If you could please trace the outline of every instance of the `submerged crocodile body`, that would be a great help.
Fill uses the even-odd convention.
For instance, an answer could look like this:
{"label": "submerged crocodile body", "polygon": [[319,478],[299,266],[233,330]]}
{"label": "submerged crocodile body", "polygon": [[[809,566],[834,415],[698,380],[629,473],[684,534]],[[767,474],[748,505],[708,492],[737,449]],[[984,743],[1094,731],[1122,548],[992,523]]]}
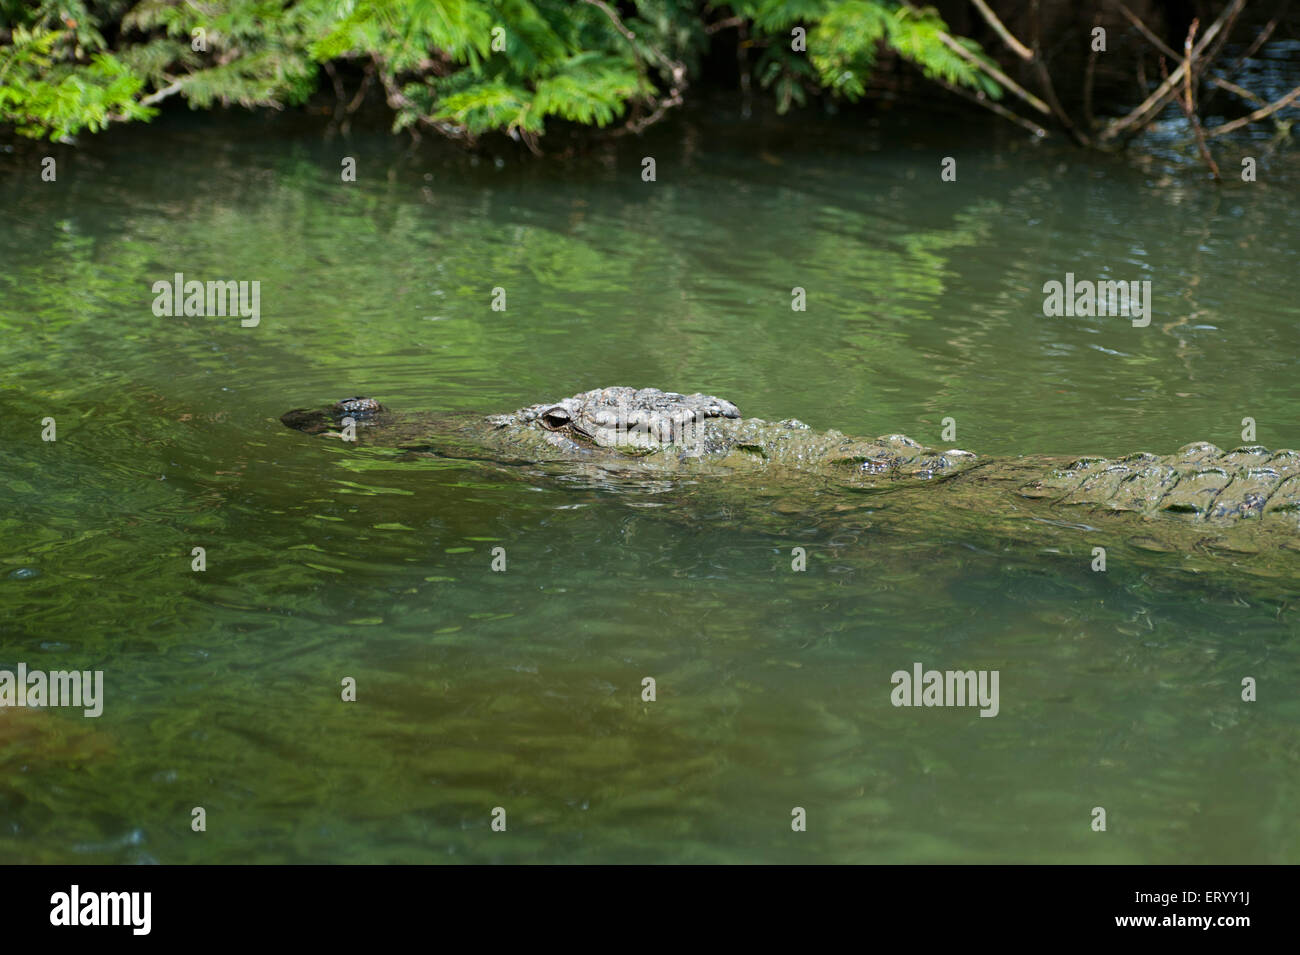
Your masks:
{"label": "submerged crocodile body", "polygon": [[648,388],[610,387],[488,418],[397,415],[370,398],[348,398],[325,410],[292,410],[281,417],[285,425],[310,433],[326,433],[369,444],[505,460],[585,462],[609,471],[665,476],[744,472],[789,478],[814,476],[849,489],[888,490],[935,481],[945,486],[945,498],[972,508],[1024,508],[1036,501],[1058,513],[1123,517],[1150,525],[1221,531],[1241,526],[1249,540],[1279,538],[1288,549],[1300,546],[1300,453],[1247,446],[1226,452],[1208,443],[1189,444],[1169,456],[1141,453],[1115,459],[1032,457],[986,460],[964,450],[928,448],[900,434],[862,440],[833,430],[819,432],[794,419],[775,422],[743,417],[732,402],[704,394],[685,395]]}

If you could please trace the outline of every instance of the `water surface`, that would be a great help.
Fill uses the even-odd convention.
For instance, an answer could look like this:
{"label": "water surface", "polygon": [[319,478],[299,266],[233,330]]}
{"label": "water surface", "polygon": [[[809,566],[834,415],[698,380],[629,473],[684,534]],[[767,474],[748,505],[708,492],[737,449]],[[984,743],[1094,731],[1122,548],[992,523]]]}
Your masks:
{"label": "water surface", "polygon": [[[725,495],[672,487],[604,487],[540,472],[350,449],[283,429],[278,414],[360,392],[404,409],[496,412],[613,383],[722,394],[748,414],[939,443],[944,418],[955,418],[958,445],[989,455],[1167,452],[1195,439],[1236,447],[1246,416],[1269,447],[1300,447],[1296,402],[1300,161],[1259,144],[1260,181],[1211,188],[1195,170],[1081,153],[983,132],[846,118],[741,119],[722,109],[689,115],[645,138],[564,158],[480,157],[365,130],[338,138],[309,118],[175,115],[59,150],[58,183],[38,181],[38,149],[0,155],[0,467],[8,505],[0,515],[0,668],[104,669],[107,699],[99,720],[64,710],[0,710],[0,861],[19,862],[815,861],[820,862],[1296,862],[1300,756],[1295,576],[1239,579],[1228,569],[1176,574],[1177,554],[1091,572],[1087,531],[1068,556],[984,540],[925,512],[902,531],[790,502],[758,521]],[[891,707],[889,675],[912,664],[1001,672],[1001,713]],[[1066,275],[1152,281],[1155,315],[1146,329],[1121,318],[1044,318],[1041,286]],[[261,281],[261,323],[153,315],[151,285],[173,276]],[[1239,701],[1244,676],[1260,681],[1258,703]],[[340,182],[341,157],[357,158],[359,181]],[[957,158],[958,181],[940,182],[941,157]],[[1108,809],[1108,832],[1090,831],[1094,806]],[[808,832],[790,831],[794,806],[808,810]],[[207,832],[190,831],[192,807],[207,809]],[[339,701],[344,677],[357,680],[357,703]],[[507,833],[488,828],[495,806],[507,809]],[[642,157],[656,158],[657,182],[641,181]],[[791,571],[793,546],[807,549],[808,570]],[[57,420],[57,442],[39,440],[44,417]],[[191,571],[192,547],[206,548],[207,571]],[[791,311],[793,287],[807,290],[807,312]],[[657,702],[641,701],[643,677],[657,680]],[[507,550],[507,572],[489,569],[496,546]]]}

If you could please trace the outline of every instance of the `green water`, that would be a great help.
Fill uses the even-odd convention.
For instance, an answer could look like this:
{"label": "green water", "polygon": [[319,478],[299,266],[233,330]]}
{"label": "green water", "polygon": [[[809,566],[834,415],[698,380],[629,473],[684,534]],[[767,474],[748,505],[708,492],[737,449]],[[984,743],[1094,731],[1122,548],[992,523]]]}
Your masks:
{"label": "green water", "polygon": [[[1245,416],[1269,447],[1300,447],[1296,405],[1300,161],[1284,152],[1264,157],[1259,182],[1208,186],[1195,170],[1093,156],[955,129],[801,118],[742,121],[717,111],[576,158],[501,162],[365,131],[343,140],[295,117],[171,118],[60,150],[57,183],[39,181],[39,150],[0,154],[0,479],[0,668],[104,670],[105,712],[0,709],[0,861],[126,863],[530,861],[1103,862],[1297,862],[1300,712],[1294,576],[1239,587],[1230,574],[1185,581],[1118,560],[1104,573],[1027,548],[990,547],[928,513],[905,541],[788,505],[758,523],[674,487],[605,487],[523,469],[351,449],[283,429],[278,414],[360,392],[402,409],[496,412],[612,383],[721,394],[751,414],[871,435],[901,431],[934,444],[951,416],[960,446],[987,454],[1168,452],[1193,439],[1238,446]],[[1041,285],[1066,275],[1152,281],[1154,320],[1142,329],[1121,318],[1044,318]],[[912,666],[1000,671],[1000,713],[891,707],[889,674]],[[154,317],[151,284],[173,276],[261,281],[261,319]],[[359,182],[340,182],[340,157],[357,158]],[[943,155],[958,158],[958,181],[939,181]],[[1245,676],[1259,680],[1259,702],[1240,702]],[[790,310],[792,287],[807,289],[807,312]],[[793,546],[808,550],[807,571],[790,570]],[[807,809],[807,832],[791,832],[794,806]],[[339,700],[344,677],[357,680],[357,702]],[[645,155],[657,159],[657,182],[640,179]],[[57,442],[41,441],[42,418],[56,419]],[[207,571],[190,570],[194,546],[206,548]],[[1107,809],[1107,832],[1090,829],[1095,806]],[[507,571],[490,571],[495,546],[506,548]],[[206,809],[207,831],[191,831],[192,808]],[[640,699],[645,676],[657,680],[657,701]],[[506,832],[489,828],[496,806],[507,810]]]}

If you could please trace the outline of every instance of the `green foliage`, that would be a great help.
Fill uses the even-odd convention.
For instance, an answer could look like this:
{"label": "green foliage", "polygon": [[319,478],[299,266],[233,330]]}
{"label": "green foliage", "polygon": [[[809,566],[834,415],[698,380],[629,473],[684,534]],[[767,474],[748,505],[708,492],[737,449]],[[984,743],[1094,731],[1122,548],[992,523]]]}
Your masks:
{"label": "green foliage", "polygon": [[[622,116],[631,100],[648,100],[653,93],[644,53],[623,35],[611,17],[594,4],[514,0],[396,3],[391,0],[357,0],[350,14],[311,47],[315,57],[368,57],[377,65],[397,111],[397,128],[423,121],[442,121],[473,136],[495,129],[540,135],[549,116],[601,127]],[[644,21],[635,25],[654,37],[673,25],[670,21],[657,29]],[[661,16],[670,4],[645,4]]]}
{"label": "green foliage", "polygon": [[346,5],[350,12],[309,44],[311,55],[321,61],[368,51],[381,58],[389,69],[398,72],[414,69],[433,50],[451,60],[476,65],[488,56],[494,19],[488,4],[474,0],[411,0],[356,0]]}
{"label": "green foliage", "polygon": [[[769,45],[757,68],[760,84],[777,92],[779,110],[783,112],[794,102],[803,103],[807,89],[820,89],[853,101],[863,96],[882,51],[888,51],[915,65],[927,78],[981,90],[996,98],[1002,91],[987,75],[941,42],[940,34],[948,30],[936,11],[876,0],[752,0],[733,4],[739,13],[751,18],[753,26]],[[797,25],[806,28],[807,54],[791,51],[791,32]],[[974,41],[956,39],[978,59],[987,62]]]}
{"label": "green foliage", "polygon": [[[936,13],[885,0],[743,0],[723,9],[687,0],[300,0],[40,0],[0,0],[0,121],[29,136],[68,139],[81,130],[99,131],[112,121],[149,119],[157,102],[177,95],[194,108],[232,105],[279,108],[304,102],[320,86],[321,70],[353,61],[380,82],[398,129],[421,124],[464,137],[500,130],[534,145],[551,118],[600,128],[622,120],[635,129],[679,102],[712,36],[709,23],[734,26],[739,17],[747,44],[762,50],[754,71],[762,87],[772,90],[781,112],[821,92],[854,100],[864,94],[884,52],[911,62],[932,79],[1001,93],[985,74],[939,41],[944,24]],[[805,29],[808,51],[792,49],[791,30]],[[979,57],[977,45],[959,40]]]}
{"label": "green foliage", "polygon": [[135,98],[145,83],[111,54],[95,53],[84,65],[77,68],[58,62],[54,54],[55,47],[64,37],[63,33],[37,28],[33,30],[16,27],[8,45],[0,46],[0,118],[14,125],[21,134],[37,137],[65,138],[81,127],[99,131],[113,119],[146,119],[152,113]]}

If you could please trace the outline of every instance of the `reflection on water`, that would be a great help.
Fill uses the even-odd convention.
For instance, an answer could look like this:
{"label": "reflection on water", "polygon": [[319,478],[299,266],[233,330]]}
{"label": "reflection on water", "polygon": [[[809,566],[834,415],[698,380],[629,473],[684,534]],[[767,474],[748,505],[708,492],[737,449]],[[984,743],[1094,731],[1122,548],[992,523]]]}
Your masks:
{"label": "reflection on water", "polygon": [[[695,117],[614,152],[502,166],[377,135],[323,142],[317,130],[244,117],[219,126],[180,116],[152,129],[118,130],[61,159],[59,183],[34,186],[21,153],[0,157],[1,468],[9,506],[0,514],[0,667],[104,669],[106,713],[92,722],[63,711],[0,710],[0,860],[33,862],[804,861],[1285,862],[1297,859],[1296,578],[1164,573],[1178,559],[1114,560],[1102,575],[1068,554],[977,533],[940,507],[791,490],[756,508],[751,488],[602,486],[545,470],[357,451],[283,430],[280,412],[361,392],[408,409],[499,411],[616,382],[725,395],[748,413],[865,434],[901,431],[937,444],[944,417],[955,418],[959,445],[987,454],[1166,452],[1197,438],[1235,447],[1246,416],[1268,446],[1300,446],[1294,410],[1298,306],[1284,286],[1297,260],[1295,159],[1274,155],[1257,182],[1215,189],[1113,160],[964,138],[955,183],[939,182],[939,159],[956,148],[917,129],[860,132],[853,124]],[[912,665],[1001,671],[1001,715],[889,706],[889,675]],[[175,274],[262,282],[262,324],[243,330],[237,318],[154,318],[150,286]],[[1041,286],[1066,274],[1153,282],[1154,321],[1043,317]],[[338,182],[339,156],[358,156],[359,183]],[[1239,702],[1244,676],[1260,681],[1258,704]],[[1090,831],[1091,807],[1107,807],[1108,833]],[[492,807],[508,809],[508,833],[489,831]],[[658,182],[640,181],[643,154],[657,157]],[[793,806],[808,809],[808,832],[790,832]],[[208,832],[190,832],[192,807],[207,809]],[[39,441],[43,417],[57,419],[58,442]],[[807,549],[808,571],[791,572],[792,547]],[[343,678],[357,680],[357,703],[339,701]],[[490,571],[493,547],[505,547],[507,572]],[[807,312],[790,310],[793,287],[807,290]],[[206,548],[207,571],[191,571],[193,547]],[[657,701],[641,701],[643,677],[657,680]],[[507,290],[507,311],[490,310],[493,288]]]}

